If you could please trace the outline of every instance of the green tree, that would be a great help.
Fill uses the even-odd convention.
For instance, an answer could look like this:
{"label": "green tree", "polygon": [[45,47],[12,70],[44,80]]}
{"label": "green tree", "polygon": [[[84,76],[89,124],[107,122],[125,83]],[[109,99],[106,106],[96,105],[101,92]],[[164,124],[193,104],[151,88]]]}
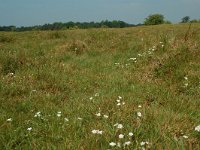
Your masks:
{"label": "green tree", "polygon": [[152,14],[154,15],[150,15],[145,19],[144,24],[147,25],[155,25],[162,24],[166,21],[164,21],[164,16],[161,14]]}
{"label": "green tree", "polygon": [[190,17],[188,16],[186,16],[181,19],[182,20],[181,23],[188,23],[190,21]]}

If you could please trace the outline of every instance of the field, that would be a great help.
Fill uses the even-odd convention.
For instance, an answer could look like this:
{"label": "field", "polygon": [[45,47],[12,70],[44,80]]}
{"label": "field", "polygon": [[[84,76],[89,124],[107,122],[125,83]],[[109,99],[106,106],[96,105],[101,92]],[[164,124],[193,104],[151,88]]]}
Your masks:
{"label": "field", "polygon": [[98,29],[51,31],[11,32],[0,32],[0,131],[0,149],[33,149],[44,150],[49,149],[90,150],[125,149],[129,150],[150,149],[200,149],[200,119],[200,24],[181,24],[177,25],[144,26],[131,28],[115,29]]}

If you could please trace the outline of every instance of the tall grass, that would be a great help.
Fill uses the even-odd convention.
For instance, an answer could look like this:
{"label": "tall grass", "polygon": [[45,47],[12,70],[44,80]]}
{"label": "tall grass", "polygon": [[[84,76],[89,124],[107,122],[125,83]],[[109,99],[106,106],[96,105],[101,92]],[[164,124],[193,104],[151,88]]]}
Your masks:
{"label": "tall grass", "polygon": [[[0,33],[0,145],[0,149],[92,149],[196,149],[200,149],[200,132],[194,129],[200,124],[200,70],[200,29],[199,24],[193,24],[188,32],[188,24],[166,25],[118,29],[98,29],[55,31],[37,31],[14,33]],[[183,38],[187,32],[187,41]],[[118,128],[117,123],[123,126]]]}

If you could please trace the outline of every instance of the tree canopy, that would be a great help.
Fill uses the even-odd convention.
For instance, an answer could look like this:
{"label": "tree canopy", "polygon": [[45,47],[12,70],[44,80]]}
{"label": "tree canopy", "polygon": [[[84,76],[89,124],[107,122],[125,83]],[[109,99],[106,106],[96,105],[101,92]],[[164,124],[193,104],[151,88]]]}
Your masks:
{"label": "tree canopy", "polygon": [[10,26],[0,26],[0,31],[22,31],[39,30],[56,30],[69,29],[78,28],[82,29],[95,28],[121,28],[134,26],[136,25],[125,23],[127,22],[114,20],[112,21],[104,20],[100,22],[71,22],[71,21],[66,23],[58,22],[57,22],[50,24],[39,25],[28,27],[23,27],[25,26],[20,27]]}
{"label": "tree canopy", "polygon": [[150,15],[145,19],[144,24],[147,25],[155,25],[162,24],[166,21],[164,21],[164,16],[161,14],[152,14],[154,15]]}
{"label": "tree canopy", "polygon": [[186,16],[181,19],[181,23],[188,23],[190,21],[190,17],[188,16]]}

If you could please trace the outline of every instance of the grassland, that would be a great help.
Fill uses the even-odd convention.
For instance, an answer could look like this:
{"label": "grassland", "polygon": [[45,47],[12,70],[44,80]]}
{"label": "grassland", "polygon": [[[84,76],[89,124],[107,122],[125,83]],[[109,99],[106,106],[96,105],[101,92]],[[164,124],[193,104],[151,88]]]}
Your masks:
{"label": "grassland", "polygon": [[[137,149],[200,149],[200,133],[194,129],[200,124],[200,24],[193,24],[189,29],[189,24],[174,25],[146,26],[132,28],[116,29],[98,29],[53,31],[9,32],[0,32],[0,130],[0,149],[62,149],[76,150]],[[112,147],[111,142],[118,144]]]}

